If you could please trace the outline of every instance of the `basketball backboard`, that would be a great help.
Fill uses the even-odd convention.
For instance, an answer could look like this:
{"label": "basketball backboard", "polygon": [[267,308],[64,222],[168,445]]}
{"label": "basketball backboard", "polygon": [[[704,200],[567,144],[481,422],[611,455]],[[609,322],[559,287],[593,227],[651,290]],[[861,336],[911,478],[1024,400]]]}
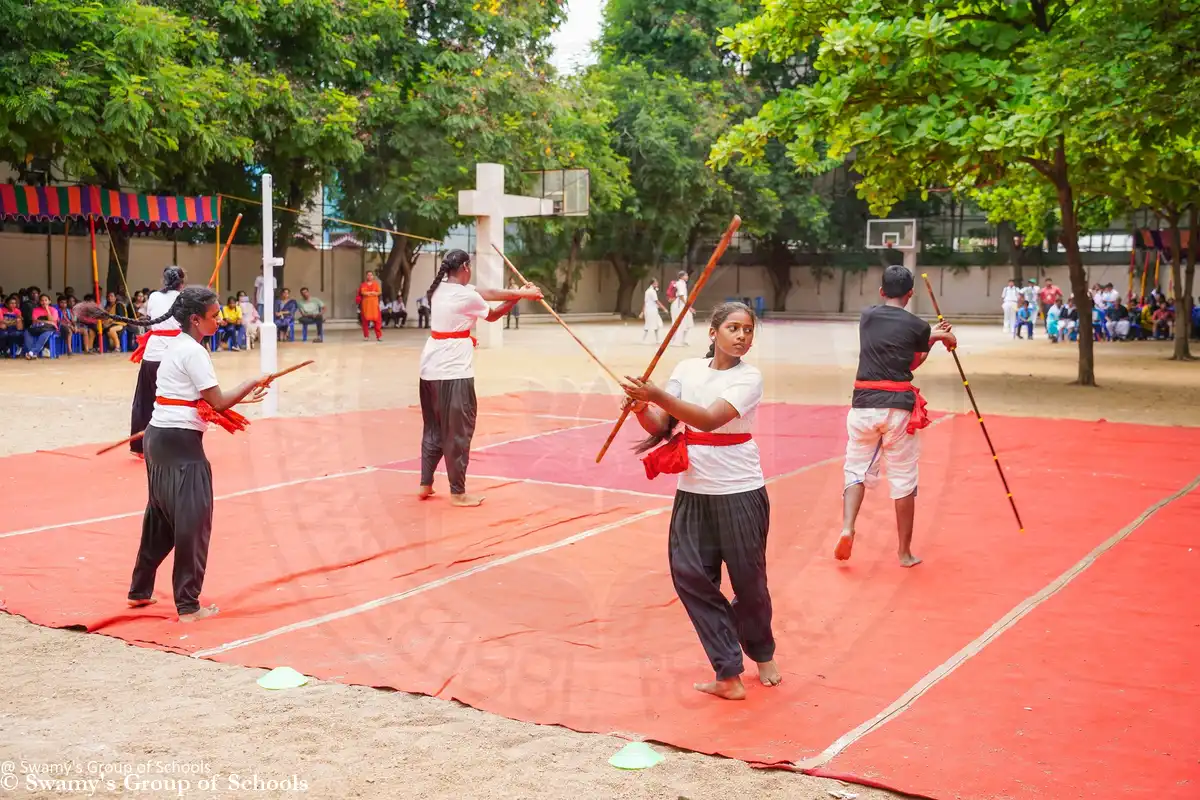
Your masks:
{"label": "basketball backboard", "polygon": [[555,169],[532,171],[533,185],[531,191],[534,196],[554,200],[554,216],[588,216],[590,208],[590,172],[586,169]]}
{"label": "basketball backboard", "polygon": [[867,236],[866,247],[870,250],[892,249],[901,250],[915,250],[917,246],[917,227],[918,221],[914,219],[869,219],[867,225]]}

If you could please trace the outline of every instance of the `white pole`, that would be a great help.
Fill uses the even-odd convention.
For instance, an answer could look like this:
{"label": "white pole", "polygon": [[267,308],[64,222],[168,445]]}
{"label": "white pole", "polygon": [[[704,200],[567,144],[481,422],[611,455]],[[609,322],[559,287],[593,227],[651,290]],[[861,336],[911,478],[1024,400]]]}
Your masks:
{"label": "white pole", "polygon": [[[273,227],[273,206],[272,195],[273,182],[271,174],[263,174],[262,179],[262,236],[263,258],[263,299],[262,324],[260,330],[260,354],[262,375],[277,372],[277,350],[276,327],[274,322],[273,305],[275,297],[274,282]],[[276,415],[278,408],[277,386],[272,385],[262,404],[262,416],[270,418]]]}

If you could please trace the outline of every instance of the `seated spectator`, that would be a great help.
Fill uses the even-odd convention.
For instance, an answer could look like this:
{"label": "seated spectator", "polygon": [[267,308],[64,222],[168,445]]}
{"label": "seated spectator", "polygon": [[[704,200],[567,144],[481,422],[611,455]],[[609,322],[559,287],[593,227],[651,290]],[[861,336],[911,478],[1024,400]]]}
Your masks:
{"label": "seated spectator", "polygon": [[57,308],[53,306],[48,295],[39,295],[39,306],[32,311],[32,324],[24,330],[25,357],[30,360],[40,357],[50,357],[49,344],[54,334],[58,331],[59,319]]}
{"label": "seated spectator", "polygon": [[1059,299],[1055,299],[1046,309],[1046,325],[1047,333],[1051,342],[1056,342],[1060,341],[1059,331],[1060,325],[1060,321],[1064,309]]}
{"label": "seated spectator", "polygon": [[6,356],[13,352],[14,347],[19,349],[22,345],[24,340],[24,321],[19,305],[19,297],[15,293],[6,298],[4,306],[0,313],[0,353]]}
{"label": "seated spectator", "polygon": [[1192,307],[1191,316],[1192,338],[1200,339],[1200,297],[1198,297]]}
{"label": "seated spectator", "polygon": [[64,345],[64,350],[68,356],[73,355],[73,336],[76,331],[74,323],[75,317],[67,297],[60,294],[57,298],[57,307],[59,315],[59,333]]}
{"label": "seated spectator", "polygon": [[259,339],[262,321],[257,307],[249,301],[247,292],[239,292],[238,302],[242,315],[242,328],[244,333],[247,349],[252,349],[255,342]]}
{"label": "seated spectator", "polygon": [[1122,341],[1130,339],[1131,328],[1130,313],[1128,308],[1118,300],[1110,308],[1107,315],[1106,328],[1109,338]]}
{"label": "seated spectator", "polygon": [[228,296],[226,305],[221,308],[218,318],[218,349],[221,342],[225,342],[230,352],[236,352],[240,350],[239,339],[242,329],[242,311],[234,296]]}
{"label": "seated spectator", "polygon": [[[104,322],[103,331],[111,352],[118,352],[122,351],[121,340],[121,335],[125,328],[125,324],[117,322]],[[118,297],[116,293],[110,291],[107,295],[106,311],[113,315],[127,317],[131,316],[128,304]]]}
{"label": "seated spectator", "polygon": [[1153,335],[1155,339],[1172,339],[1173,308],[1169,306],[1159,306],[1153,315]]}
{"label": "seated spectator", "polygon": [[1033,340],[1033,314],[1032,309],[1028,301],[1023,298],[1019,301],[1018,308],[1016,314],[1016,322],[1014,328],[1014,336],[1019,339],[1024,338],[1021,334],[1022,329],[1028,330],[1028,339]]}
{"label": "seated spectator", "polygon": [[407,313],[405,304],[401,295],[397,293],[396,297],[389,302],[383,303],[382,309],[383,325],[386,327],[390,322],[395,327],[404,327],[407,319]]}
{"label": "seated spectator", "polygon": [[323,328],[324,318],[323,314],[325,305],[323,300],[313,297],[307,287],[301,287],[301,300],[296,304],[299,315],[298,320],[302,326],[302,335],[307,337],[307,329],[309,325],[315,325],[317,334],[314,343],[323,343]]}
{"label": "seated spectator", "polygon": [[291,328],[298,309],[298,305],[295,300],[291,298],[289,289],[284,288],[274,304],[274,315],[277,328],[277,341],[283,342]]}
{"label": "seated spectator", "polygon": [[418,324],[419,329],[430,327],[430,306],[428,297],[424,294],[418,297],[417,302]]}
{"label": "seated spectator", "polygon": [[1079,317],[1079,313],[1073,299],[1069,299],[1066,305],[1060,315],[1059,326],[1059,341],[1075,341],[1077,337],[1077,332]]}

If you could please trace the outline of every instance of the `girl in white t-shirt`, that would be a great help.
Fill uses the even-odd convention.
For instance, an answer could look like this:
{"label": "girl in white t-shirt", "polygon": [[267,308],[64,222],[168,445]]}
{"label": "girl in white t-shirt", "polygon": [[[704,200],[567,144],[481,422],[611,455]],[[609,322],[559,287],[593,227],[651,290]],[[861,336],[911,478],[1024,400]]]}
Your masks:
{"label": "girl in white t-shirt", "polygon": [[653,332],[655,344],[659,342],[659,332],[663,325],[662,320],[659,314],[659,309],[663,308],[658,296],[658,283],[656,279],[652,279],[644,294],[643,313],[644,324],[643,333],[643,343],[647,338],[647,334]]}
{"label": "girl in white t-shirt", "polygon": [[[157,371],[170,338],[180,334],[179,324],[170,314],[173,305],[181,289],[185,287],[186,275],[182,268],[172,265],[164,269],[161,289],[150,294],[145,303],[144,312],[146,317],[153,321],[148,330],[137,338],[138,347],[132,355],[130,361],[140,364],[131,413],[130,437],[143,432],[148,424],[153,411]],[[136,439],[130,442],[130,450],[138,458],[144,457],[142,439]]]}
{"label": "girl in white t-shirt", "polygon": [[[423,419],[421,458],[422,464],[419,497],[425,499],[433,495],[433,473],[444,454],[452,502],[460,506],[476,506],[483,502],[483,496],[466,494],[465,481],[477,410],[473,368],[474,326],[480,320],[494,322],[503,319],[511,308],[522,299],[541,300],[543,294],[530,284],[518,290],[498,290],[478,289],[470,283],[472,272],[468,253],[457,249],[446,254],[426,296],[431,304],[430,319],[431,338],[427,341],[420,359],[419,388]],[[503,301],[495,310],[487,304],[491,301]]]}
{"label": "girl in white t-shirt", "polygon": [[[246,426],[245,418],[230,409],[240,402],[260,402],[270,382],[269,377],[249,380],[228,393],[219,386],[205,341],[215,333],[220,309],[217,293],[202,287],[183,288],[168,312],[179,327],[180,335],[168,339],[157,370],[154,408],[143,438],[148,482],[148,500],[128,598],[129,607],[137,608],[157,602],[152,596],[157,569],[174,549],[173,594],[180,621],[191,622],[217,613],[216,606],[201,607],[199,600],[205,573],[212,525],[213,505],[212,471],[203,449],[203,435],[212,421],[233,432]],[[93,305],[79,313],[90,320],[115,318]],[[151,320],[120,319],[128,324],[150,326],[162,323],[162,316]]]}
{"label": "girl in white t-shirt", "polygon": [[[782,677],[774,661],[775,645],[772,630],[772,604],[767,585],[766,548],[770,509],[758,448],[752,437],[757,409],[764,393],[761,371],[742,360],[753,343],[755,313],[743,303],[724,303],[713,310],[710,326],[712,346],[704,359],[687,359],[677,366],[664,389],[634,378],[624,387],[631,410],[651,436],[636,449],[644,453],[669,438],[669,442],[643,457],[648,478],[663,473],[679,473],[669,535],[669,558],[673,583],[714,670],[715,681],[694,684],[696,690],[734,701],[745,697],[742,651],[757,663],[759,680],[766,686],[778,685]],[[722,563],[728,572],[735,598],[731,604],[719,589]],[[672,435],[677,422],[684,422],[684,431]]]}
{"label": "girl in white t-shirt", "polygon": [[[673,324],[683,311],[688,298],[687,271],[679,271],[677,279],[674,283],[674,297],[671,303],[671,316]],[[677,329],[680,336],[677,341],[680,346],[686,346],[688,334],[694,326],[694,311],[689,307],[684,318]]]}

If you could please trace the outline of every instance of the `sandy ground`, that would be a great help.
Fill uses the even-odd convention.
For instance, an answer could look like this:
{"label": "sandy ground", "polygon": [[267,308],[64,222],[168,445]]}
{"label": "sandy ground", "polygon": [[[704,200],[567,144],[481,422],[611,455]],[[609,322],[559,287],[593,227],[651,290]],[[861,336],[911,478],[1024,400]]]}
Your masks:
{"label": "sandy ground", "polygon": [[[217,791],[184,791],[185,797],[453,798],[781,798],[815,800],[843,791],[871,800],[895,795],[663,748],[667,761],[645,772],[621,772],[606,762],[623,744],[619,739],[515,722],[444,701],[323,682],[289,693],[267,693],[254,684],[261,671],[219,665],[133,647],[111,638],[38,628],[20,619],[0,614],[0,663],[6,664],[7,687],[0,701],[0,772],[6,759],[126,768],[148,760],[204,771],[190,779],[238,774],[250,784],[233,791],[222,776]],[[1172,363],[1167,343],[1103,344],[1097,346],[1098,388],[1074,388],[1075,346],[1010,340],[992,326],[960,329],[960,355],[984,413],[1195,426],[1200,402],[1200,363]],[[124,358],[113,355],[38,362],[0,361],[0,415],[6,421],[0,452],[7,454],[122,438],[136,369]],[[422,332],[388,330],[383,345],[334,333],[324,345],[293,343],[281,348],[281,365],[315,356],[318,364],[288,380],[279,411],[290,416],[404,406],[417,402],[415,373]],[[767,375],[769,399],[814,403],[846,403],[853,378],[857,328],[844,323],[776,323],[762,326],[751,357]],[[533,390],[609,392],[617,390],[557,326],[528,325],[508,335],[505,349],[477,352],[477,383],[481,395]],[[581,335],[619,375],[639,373],[653,352],[635,321],[627,324],[580,326]],[[969,406],[950,356],[940,350],[921,371],[920,386],[934,408],[962,412]],[[224,384],[258,372],[258,353],[220,354],[214,359]],[[690,348],[671,348],[655,373],[662,380],[681,357],[703,355],[708,331],[693,329]],[[255,790],[252,776],[262,781],[304,781],[306,791]],[[57,797],[61,794],[17,790],[13,797]],[[179,796],[146,788],[136,796]]]}

